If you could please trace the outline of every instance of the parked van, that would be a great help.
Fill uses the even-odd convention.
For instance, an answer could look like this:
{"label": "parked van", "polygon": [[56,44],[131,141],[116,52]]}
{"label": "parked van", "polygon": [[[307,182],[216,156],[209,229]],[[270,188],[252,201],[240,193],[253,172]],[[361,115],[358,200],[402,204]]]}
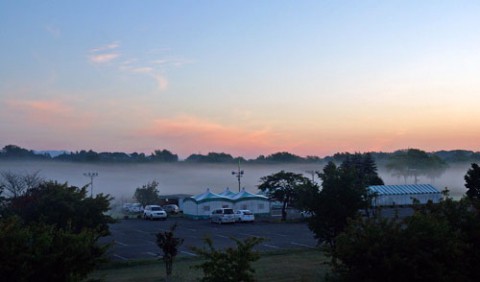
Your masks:
{"label": "parked van", "polygon": [[210,219],[211,223],[215,222],[219,224],[226,223],[235,223],[236,220],[234,212],[232,208],[220,208],[222,209],[217,209],[212,212]]}

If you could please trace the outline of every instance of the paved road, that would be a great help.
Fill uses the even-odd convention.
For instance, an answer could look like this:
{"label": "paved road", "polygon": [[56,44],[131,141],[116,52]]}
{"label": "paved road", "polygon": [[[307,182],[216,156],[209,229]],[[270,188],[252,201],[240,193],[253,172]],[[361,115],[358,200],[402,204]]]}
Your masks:
{"label": "paved road", "polygon": [[110,256],[115,260],[126,260],[157,257],[161,256],[160,250],[156,244],[156,235],[158,232],[168,230],[173,223],[177,222],[176,236],[185,240],[180,249],[179,255],[186,256],[194,256],[190,248],[192,246],[201,247],[205,246],[203,240],[207,235],[212,239],[216,248],[223,248],[236,245],[229,237],[234,237],[240,239],[244,239],[252,236],[263,237],[268,239],[255,248],[261,251],[272,250],[298,248],[315,248],[316,244],[313,234],[308,228],[306,223],[276,223],[270,222],[240,223],[225,225],[212,224],[207,220],[193,220],[182,218],[170,218],[165,221],[147,221],[140,219],[130,219],[122,220],[118,223],[110,226],[112,235],[103,240],[114,243],[110,251]]}

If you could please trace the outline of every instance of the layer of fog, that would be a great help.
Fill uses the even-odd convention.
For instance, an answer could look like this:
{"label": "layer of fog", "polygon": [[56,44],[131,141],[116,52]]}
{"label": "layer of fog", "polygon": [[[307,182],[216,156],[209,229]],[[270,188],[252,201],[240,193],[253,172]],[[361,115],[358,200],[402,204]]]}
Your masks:
{"label": "layer of fog", "polygon": [[[82,187],[90,183],[90,178],[85,176],[84,173],[97,172],[98,176],[93,179],[93,194],[101,193],[108,194],[123,202],[132,200],[135,189],[154,180],[159,182],[160,195],[185,194],[195,195],[204,192],[208,187],[212,192],[219,193],[229,187],[232,192],[238,191],[238,178],[231,172],[238,170],[235,164],[189,164],[185,163],[167,164],[91,164],[42,161],[1,161],[0,166],[0,171],[8,171],[20,174],[32,173],[39,171],[40,176],[48,180],[53,180],[75,186]],[[258,192],[257,186],[261,177],[283,170],[298,173],[302,173],[311,179],[312,175],[306,171],[319,171],[323,170],[323,165],[303,164],[284,164],[272,165],[244,164],[240,168],[245,172],[241,178],[241,187],[245,187],[247,191],[254,193]],[[465,193],[464,176],[471,164],[460,164],[451,167],[439,178],[432,181],[425,177],[418,177],[418,183],[432,184],[440,190],[448,187],[451,196],[460,197]],[[405,184],[404,179],[393,177],[381,167],[378,172],[386,184]],[[406,184],[413,184],[413,179],[409,178]],[[318,181],[316,175],[313,180]]]}

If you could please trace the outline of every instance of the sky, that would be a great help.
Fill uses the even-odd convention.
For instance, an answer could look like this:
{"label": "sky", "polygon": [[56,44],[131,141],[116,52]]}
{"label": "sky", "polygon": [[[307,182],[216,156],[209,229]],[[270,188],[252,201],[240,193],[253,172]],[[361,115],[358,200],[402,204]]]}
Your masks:
{"label": "sky", "polygon": [[480,151],[480,1],[287,1],[276,0],[254,1],[147,1],[89,1],[0,1],[0,147],[12,144],[35,150],[93,150],[99,152],[143,152],[148,154],[159,149],[167,149],[183,158],[199,153],[222,152],[249,158],[285,151],[302,156],[326,156],[338,152],[394,151],[399,149],[416,148],[428,151],[459,149]]}

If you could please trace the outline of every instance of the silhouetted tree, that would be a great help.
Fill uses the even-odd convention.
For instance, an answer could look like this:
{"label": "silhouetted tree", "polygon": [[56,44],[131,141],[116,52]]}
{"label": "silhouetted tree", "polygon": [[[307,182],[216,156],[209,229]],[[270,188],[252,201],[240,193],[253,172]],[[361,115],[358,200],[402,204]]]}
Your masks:
{"label": "silhouetted tree", "polygon": [[469,169],[464,177],[465,181],[465,186],[467,189],[466,196],[473,200],[480,200],[480,168],[477,163],[472,163],[470,169]]}
{"label": "silhouetted tree", "polygon": [[159,192],[157,188],[159,184],[157,181],[153,181],[143,185],[141,186],[143,187],[136,188],[134,195],[134,198],[143,206],[145,206],[151,204],[157,204],[161,201],[160,200]]}
{"label": "silhouetted tree", "polygon": [[29,189],[37,186],[45,180],[39,175],[39,170],[32,173],[23,173],[25,174],[10,172],[12,171],[0,171],[0,185],[4,187],[8,191],[9,191],[12,197],[16,197],[21,195]]}
{"label": "silhouetted tree", "polygon": [[178,253],[178,247],[183,243],[184,239],[179,238],[175,237],[174,233],[177,226],[175,222],[168,231],[161,232],[156,235],[157,240],[156,241],[158,246],[162,249],[163,253],[163,259],[165,263],[167,279],[170,277],[173,269],[173,262]]}
{"label": "silhouetted tree", "polygon": [[310,202],[312,206],[308,209],[314,213],[307,221],[310,229],[314,234],[319,243],[326,243],[331,248],[335,248],[335,239],[344,229],[349,219],[355,217],[361,209],[365,209],[368,205],[367,189],[365,185],[357,179],[357,175],[354,169],[348,166],[341,167],[337,167],[333,162],[329,162],[318,176],[322,179],[322,189],[317,193],[311,194],[312,199]]}
{"label": "silhouetted tree", "polygon": [[390,159],[386,166],[389,171],[391,171],[394,176],[402,176],[407,184],[407,178],[412,177],[414,178],[414,183],[417,183],[419,175],[424,175],[430,177],[434,177],[439,174],[432,173],[435,171],[439,173],[444,171],[447,165],[442,159],[418,149],[410,149],[406,150],[396,151]]}
{"label": "silhouetted tree", "polygon": [[88,192],[86,187],[80,188],[74,186],[70,186],[66,183],[62,184],[52,181],[45,181],[36,187],[29,189],[26,193],[11,200],[9,210],[27,223],[41,222],[61,228],[66,229],[68,228],[75,232],[79,232],[83,229],[87,228],[97,232],[98,237],[109,235],[109,224],[114,222],[113,218],[105,213],[110,210],[110,202],[113,198],[108,195],[98,194],[93,198],[87,196]]}
{"label": "silhouetted tree", "polygon": [[282,202],[282,216],[281,220],[285,222],[287,215],[286,209],[288,204],[294,201],[298,191],[298,187],[310,182],[310,180],[302,175],[290,172],[286,172],[282,170],[283,171],[260,178],[261,184],[257,187],[262,191],[266,192],[269,198],[275,199]]}
{"label": "silhouetted tree", "polygon": [[177,162],[178,160],[178,155],[174,154],[169,151],[164,149],[165,150],[155,150],[153,154],[149,157],[154,161],[165,162]]}
{"label": "silhouetted tree", "polygon": [[340,234],[337,238],[337,247],[330,252],[333,258],[333,280],[344,281],[478,281],[480,277],[480,271],[477,266],[480,262],[480,219],[477,211],[473,209],[467,199],[456,201],[448,198],[439,204],[430,203],[417,209],[414,215],[405,219],[376,217],[370,218],[359,218],[350,222],[344,233]]}

